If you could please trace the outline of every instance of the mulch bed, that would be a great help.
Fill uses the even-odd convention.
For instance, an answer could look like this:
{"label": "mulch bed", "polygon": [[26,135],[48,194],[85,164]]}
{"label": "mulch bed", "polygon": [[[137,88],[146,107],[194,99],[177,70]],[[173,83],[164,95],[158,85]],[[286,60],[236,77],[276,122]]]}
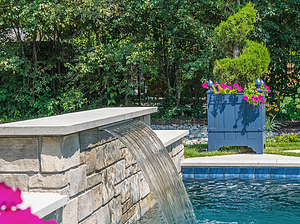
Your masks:
{"label": "mulch bed", "polygon": [[191,125],[207,125],[207,120],[205,119],[192,118],[188,118],[186,119],[177,119],[166,121],[160,120],[152,121],[151,124],[156,125],[170,125],[174,124],[178,125],[182,125],[186,124]]}
{"label": "mulch bed", "polygon": [[[191,125],[207,125],[207,120],[205,119],[192,118],[188,118],[186,119],[177,119],[166,121],[160,120],[152,121],[151,124],[158,125],[170,125],[174,124],[178,125],[182,125],[186,124]],[[300,120],[298,121],[281,121],[282,127],[277,131],[274,132],[281,133],[299,133],[300,131]]]}
{"label": "mulch bed", "polygon": [[274,132],[281,133],[299,133],[300,131],[300,121],[281,121],[282,127],[277,131]]}

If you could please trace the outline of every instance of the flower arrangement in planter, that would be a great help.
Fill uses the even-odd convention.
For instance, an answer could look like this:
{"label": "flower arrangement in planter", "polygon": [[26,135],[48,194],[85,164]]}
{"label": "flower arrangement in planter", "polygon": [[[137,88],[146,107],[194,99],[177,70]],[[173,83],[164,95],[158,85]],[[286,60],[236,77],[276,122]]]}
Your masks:
{"label": "flower arrangement in planter", "polygon": [[35,215],[31,213],[30,208],[28,208],[24,210],[18,209],[18,205],[22,203],[21,195],[21,191],[18,189],[14,190],[6,185],[2,182],[0,182],[0,223],[7,224],[56,224],[58,223],[54,220],[48,221],[47,222]]}
{"label": "flower arrangement in planter", "polygon": [[254,7],[249,3],[235,14],[229,17],[227,21],[222,21],[219,26],[214,29],[214,40],[217,47],[226,57],[215,61],[213,73],[217,82],[213,83],[210,79],[208,83],[201,84],[204,88],[208,88],[207,94],[208,116],[208,147],[209,151],[217,150],[223,146],[246,146],[250,147],[257,153],[263,153],[263,148],[265,144],[265,138],[264,134],[265,124],[265,96],[270,92],[270,88],[260,79],[268,70],[268,66],[270,62],[270,55],[266,47],[256,42],[246,39],[248,33],[253,29],[256,15]]}

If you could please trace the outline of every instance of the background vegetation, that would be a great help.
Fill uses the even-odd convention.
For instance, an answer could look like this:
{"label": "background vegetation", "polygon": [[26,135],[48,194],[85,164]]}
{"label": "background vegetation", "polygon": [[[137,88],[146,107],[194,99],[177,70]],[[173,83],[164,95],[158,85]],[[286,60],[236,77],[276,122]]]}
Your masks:
{"label": "background vegetation", "polygon": [[[69,112],[111,106],[160,105],[160,112],[155,116],[166,119],[181,116],[203,117],[204,111],[205,93],[200,84],[212,77],[214,60],[225,57],[213,44],[213,30],[221,21],[225,20],[249,1],[238,0],[234,1],[224,0],[116,0],[55,0],[51,1],[41,0],[0,0],[0,118],[3,122],[7,121],[54,115]],[[282,0],[272,1],[253,0],[252,3],[257,13],[253,31],[247,37],[266,46],[271,56],[271,62],[264,80],[272,89],[269,99],[271,105],[276,105],[269,111],[279,119],[299,119],[300,102],[296,100],[297,90],[300,86],[299,80],[300,38],[300,19],[299,0]]]}

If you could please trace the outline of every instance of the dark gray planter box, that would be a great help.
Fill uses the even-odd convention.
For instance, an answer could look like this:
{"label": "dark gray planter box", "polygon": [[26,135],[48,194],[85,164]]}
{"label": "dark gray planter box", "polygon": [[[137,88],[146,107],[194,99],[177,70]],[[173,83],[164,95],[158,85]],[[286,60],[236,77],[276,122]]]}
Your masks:
{"label": "dark gray planter box", "polygon": [[260,110],[260,106],[249,105],[244,99],[244,93],[226,94],[214,94],[213,91],[207,91],[207,103],[208,111],[207,109],[208,123],[208,151],[214,151],[224,146],[247,146],[253,149],[258,154],[263,154],[263,150],[265,146],[265,104]]}

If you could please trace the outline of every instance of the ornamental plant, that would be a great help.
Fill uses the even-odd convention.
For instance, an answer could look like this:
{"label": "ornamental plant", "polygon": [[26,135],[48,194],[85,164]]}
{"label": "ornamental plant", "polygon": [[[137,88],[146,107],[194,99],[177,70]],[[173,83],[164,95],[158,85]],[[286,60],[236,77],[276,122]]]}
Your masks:
{"label": "ornamental plant", "polygon": [[[265,103],[266,105],[266,101],[264,98],[263,93],[264,95],[264,92],[267,97],[269,92],[270,94],[270,88],[266,85],[264,84],[260,86],[261,90],[259,92],[254,83],[250,83],[247,88],[244,92],[244,98],[248,103],[254,105],[252,106],[259,105],[262,110],[262,105],[260,104]],[[243,88],[237,83],[234,83],[232,86],[221,83],[219,87],[217,81],[215,84],[211,85],[212,89],[213,89],[215,94],[219,94],[234,93],[243,92]],[[208,88],[208,83],[203,83],[202,86],[204,88]]]}
{"label": "ornamental plant", "polygon": [[[215,61],[213,73],[218,82],[221,83],[215,92],[224,93],[229,93],[233,91],[230,88],[238,84],[245,94],[245,99],[251,104],[256,105],[264,102],[263,95],[255,90],[255,80],[262,77],[262,75],[268,72],[268,66],[270,62],[270,54],[265,46],[256,42],[246,39],[249,32],[253,29],[256,16],[255,10],[250,1],[246,6],[242,8],[235,14],[229,17],[226,21],[222,21],[219,26],[214,29],[214,41],[217,47],[226,57]],[[264,91],[270,92],[270,88],[263,84],[261,88]],[[227,89],[224,85],[229,86],[228,90],[224,92],[222,91]],[[235,89],[239,91],[237,88],[231,88]]]}
{"label": "ornamental plant", "polygon": [[24,210],[18,209],[18,205],[22,203],[21,195],[21,191],[18,189],[14,190],[6,185],[2,182],[1,184],[0,182],[0,223],[7,224],[57,224],[55,220],[47,221],[47,222],[35,215],[31,213],[30,208],[28,208]]}

